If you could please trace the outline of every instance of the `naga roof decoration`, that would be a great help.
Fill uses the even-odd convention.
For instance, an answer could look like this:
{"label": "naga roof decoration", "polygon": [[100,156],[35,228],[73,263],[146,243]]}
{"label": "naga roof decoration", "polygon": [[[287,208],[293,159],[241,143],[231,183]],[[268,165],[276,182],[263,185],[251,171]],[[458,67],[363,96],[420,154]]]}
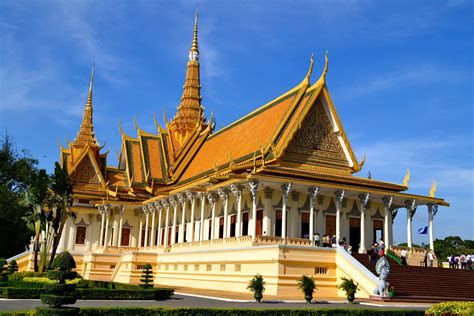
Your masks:
{"label": "naga roof decoration", "polygon": [[107,153],[100,154],[100,147],[95,137],[92,121],[92,101],[93,69],[83,120],[77,136],[67,149],[61,147],[61,162],[66,165],[74,183],[74,195],[89,197],[93,200],[118,200],[130,203],[140,203],[187,188],[213,186],[220,182],[259,176],[263,179],[290,178],[299,181],[363,187],[369,190],[384,190],[396,193],[406,190],[408,186],[357,177],[352,174],[360,171],[365,161],[365,156],[361,161],[357,160],[326,85],[326,78],[329,63],[327,52],[323,70],[317,81],[311,85],[311,79],[314,63],[312,55],[308,71],[301,83],[226,127],[214,133],[214,117],[206,120],[202,104],[198,41],[198,16],[196,11],[192,44],[189,53],[182,96],[175,115],[169,123],[164,115],[165,129],[153,118],[158,133],[149,133],[139,128],[134,118],[137,137],[132,137],[124,133],[119,122],[119,129],[122,139],[118,167],[105,166]]}

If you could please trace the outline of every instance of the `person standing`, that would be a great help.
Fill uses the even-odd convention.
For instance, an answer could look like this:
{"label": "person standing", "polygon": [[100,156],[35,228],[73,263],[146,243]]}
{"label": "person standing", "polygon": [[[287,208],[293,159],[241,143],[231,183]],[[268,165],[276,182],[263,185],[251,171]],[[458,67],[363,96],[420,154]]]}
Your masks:
{"label": "person standing", "polygon": [[472,270],[472,258],[470,254],[467,254],[466,256],[466,260],[467,268],[468,270]]}
{"label": "person standing", "polygon": [[407,265],[407,250],[404,248],[402,248],[401,253],[401,264],[403,265]]}
{"label": "person standing", "polygon": [[315,246],[319,247],[320,245],[320,237],[319,233],[316,233],[313,237],[313,242],[314,246]]}
{"label": "person standing", "polygon": [[450,258],[449,256],[449,268],[455,268],[455,258],[454,254],[451,254]]}
{"label": "person standing", "polygon": [[428,253],[429,263],[429,267],[433,267],[433,262],[435,258],[436,260],[436,256],[433,251],[434,250],[430,250],[429,255]]}
{"label": "person standing", "polygon": [[466,255],[463,253],[460,257],[459,262],[460,260],[461,265],[461,269],[466,269]]}
{"label": "person standing", "polygon": [[427,266],[428,252],[426,248],[424,248],[423,259],[423,261],[424,267],[428,267]]}

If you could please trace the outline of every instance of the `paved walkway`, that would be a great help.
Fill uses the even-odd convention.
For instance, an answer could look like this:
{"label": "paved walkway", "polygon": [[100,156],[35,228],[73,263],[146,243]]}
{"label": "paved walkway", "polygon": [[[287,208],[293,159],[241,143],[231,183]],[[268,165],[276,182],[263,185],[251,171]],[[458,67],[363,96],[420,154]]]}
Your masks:
{"label": "paved walkway", "polygon": [[[301,301],[295,301],[291,302],[285,301],[265,301],[261,304],[241,300],[237,301],[231,301],[212,298],[191,296],[188,294],[175,294],[172,299],[161,301],[125,300],[80,300],[73,306],[80,307],[108,307],[112,306],[119,307],[129,306],[152,307],[203,307],[226,308],[359,308],[382,309],[393,308],[426,310],[430,305],[406,304],[374,304],[361,302],[361,303],[351,305],[346,303],[340,302],[317,301],[312,304],[308,304]],[[42,305],[40,299],[20,300],[16,300],[0,299],[0,311],[17,310],[28,310],[33,309]]]}

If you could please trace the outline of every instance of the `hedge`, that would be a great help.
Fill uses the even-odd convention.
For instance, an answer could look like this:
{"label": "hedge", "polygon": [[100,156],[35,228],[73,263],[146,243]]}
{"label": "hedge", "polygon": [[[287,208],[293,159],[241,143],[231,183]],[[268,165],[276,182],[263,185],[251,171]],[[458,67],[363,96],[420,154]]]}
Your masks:
{"label": "hedge", "polygon": [[233,309],[211,308],[152,308],[130,307],[121,307],[98,308],[86,307],[81,309],[80,315],[94,316],[109,315],[146,316],[150,315],[171,316],[179,315],[196,316],[209,316],[213,315],[226,316],[250,316],[254,315],[277,316],[305,316],[309,315],[322,316],[380,316],[423,316],[425,311],[415,310],[392,310],[370,309],[353,308],[335,309],[322,308],[306,309]]}
{"label": "hedge", "polygon": [[86,289],[76,289],[74,292],[78,299],[86,299],[94,300],[92,299],[100,300],[102,299],[107,300],[111,299],[120,300],[156,300],[169,299],[174,293],[174,289],[159,288],[145,289],[119,289],[111,290],[113,289],[91,288]]}
{"label": "hedge", "polygon": [[[88,288],[86,289],[76,288],[73,293],[78,299],[91,300],[160,300],[169,299],[174,293],[173,289],[162,288],[142,289],[114,289]],[[0,296],[4,298],[13,299],[39,299],[41,294],[48,294],[47,288],[20,288],[7,287],[3,288],[0,288]]]}
{"label": "hedge", "polygon": [[455,315],[474,315],[474,302],[458,302],[455,301],[451,302],[446,302],[438,303],[433,305],[426,311],[426,315],[450,315],[448,314]]}
{"label": "hedge", "polygon": [[59,308],[43,307],[38,307],[35,314],[33,315],[42,316],[71,316],[80,315],[80,309],[76,307],[63,307]]}

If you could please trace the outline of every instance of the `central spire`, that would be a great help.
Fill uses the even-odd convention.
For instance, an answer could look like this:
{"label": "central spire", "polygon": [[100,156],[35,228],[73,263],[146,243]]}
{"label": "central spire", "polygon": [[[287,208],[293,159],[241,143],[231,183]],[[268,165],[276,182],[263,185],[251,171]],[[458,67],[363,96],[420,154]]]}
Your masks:
{"label": "central spire", "polygon": [[97,141],[95,137],[95,134],[93,126],[93,116],[92,99],[92,95],[94,75],[94,66],[92,66],[88,96],[84,110],[83,119],[78,133],[73,143],[77,147],[86,147],[87,145],[94,146],[99,146]]}
{"label": "central spire", "polygon": [[186,75],[181,101],[177,109],[177,113],[171,122],[171,128],[176,134],[176,138],[181,145],[194,130],[205,122],[204,113],[204,109],[201,103],[202,98],[201,94],[199,54],[198,43],[198,12],[196,9],[195,17],[193,37],[191,48],[189,52],[189,60],[187,64]]}

